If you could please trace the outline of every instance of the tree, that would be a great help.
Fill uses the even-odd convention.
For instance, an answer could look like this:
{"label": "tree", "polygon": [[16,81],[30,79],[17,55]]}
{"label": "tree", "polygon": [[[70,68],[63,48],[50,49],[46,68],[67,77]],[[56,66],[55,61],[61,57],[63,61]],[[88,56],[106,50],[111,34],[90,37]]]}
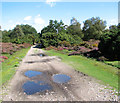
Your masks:
{"label": "tree", "polygon": [[73,38],[75,34],[76,35],[81,38],[85,37],[84,36],[84,34],[82,32],[81,28],[81,24],[74,18],[71,19],[71,24],[72,25],[68,26],[67,31],[67,33],[73,35]]}
{"label": "tree", "polygon": [[100,41],[101,40],[98,47],[99,47],[99,49],[103,55],[110,59],[111,60],[120,60],[120,30],[117,25],[115,28],[115,25],[113,29],[112,27],[109,32],[103,33],[105,34],[101,37]]}
{"label": "tree", "polygon": [[55,21],[51,20],[50,19],[49,24],[47,27],[45,27],[41,30],[41,34],[48,32],[55,33],[57,34],[61,32],[64,32],[65,27],[63,22],[62,21],[61,19],[59,23],[56,19]]}
{"label": "tree", "polygon": [[82,39],[86,40],[95,39],[97,40],[100,39],[101,35],[102,35],[104,30],[105,30],[106,25],[106,21],[100,20],[100,18],[98,17],[95,18],[93,17],[89,19],[84,22],[83,32],[84,34],[84,38]]}
{"label": "tree", "polygon": [[51,45],[54,46],[58,46],[59,42],[64,41],[69,42],[71,44],[79,44],[82,40],[81,38],[83,35],[82,31],[80,27],[81,26],[79,22],[74,22],[75,20],[72,21],[73,25],[72,23],[69,27],[66,25],[65,26],[62,20],[59,22],[56,20],[55,21],[51,20],[50,19],[49,25],[46,27],[45,27],[42,29],[40,34],[39,35],[41,39],[42,40],[40,40],[42,44],[46,47]]}
{"label": "tree", "polygon": [[45,48],[46,47],[51,46],[51,45],[54,46],[58,46],[58,42],[57,39],[58,41],[56,33],[46,32],[47,33],[43,33],[42,36],[42,42]]}
{"label": "tree", "polygon": [[22,30],[24,34],[24,35],[31,34],[37,34],[37,32],[35,28],[30,25],[26,24],[27,25],[20,25]]}
{"label": "tree", "polygon": [[24,42],[34,44],[35,41],[36,43],[36,39],[38,36],[37,32],[35,28],[27,24],[25,25],[16,25],[16,27],[12,30],[10,31],[8,36],[10,37],[10,41],[13,43],[18,43],[18,44],[22,43],[26,43]]}
{"label": "tree", "polygon": [[109,28],[109,30],[117,30],[119,28],[115,25],[111,25]]}
{"label": "tree", "polygon": [[22,30],[20,25],[16,25],[16,26],[12,31],[10,35],[10,38],[18,38],[18,39],[24,36],[24,34]]}
{"label": "tree", "polygon": [[10,33],[10,29],[9,31],[5,30],[3,31],[2,32],[2,42],[10,42],[10,35],[9,37]]}

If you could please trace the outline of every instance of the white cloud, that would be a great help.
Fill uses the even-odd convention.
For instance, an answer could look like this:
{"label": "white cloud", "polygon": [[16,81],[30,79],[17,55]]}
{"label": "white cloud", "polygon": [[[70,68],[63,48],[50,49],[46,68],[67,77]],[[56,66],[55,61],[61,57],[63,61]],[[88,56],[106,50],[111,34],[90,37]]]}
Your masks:
{"label": "white cloud", "polygon": [[107,20],[107,24],[106,29],[110,29],[108,28],[112,25],[118,25],[118,19],[116,18],[117,19],[114,18],[112,19]]}
{"label": "white cloud", "polygon": [[32,17],[30,16],[28,16],[23,19],[27,21],[31,20]]}
{"label": "white cloud", "polygon": [[28,16],[26,17],[22,20],[16,21],[12,20],[8,20],[8,24],[7,25],[3,24],[2,26],[2,30],[6,30],[4,29],[9,30],[15,29],[13,28],[17,25],[25,24],[23,25],[27,24],[30,25],[36,29],[38,33],[39,32],[44,28],[44,27],[48,25],[47,21],[46,23],[45,20],[39,15],[41,14],[38,15],[34,17]]}
{"label": "white cloud", "polygon": [[36,32],[41,32],[41,31],[45,26],[45,25],[33,24],[35,25],[31,25],[38,31]]}
{"label": "white cloud", "polygon": [[40,13],[39,15],[35,17],[34,22],[36,24],[45,24],[44,18],[43,20],[40,16]]}
{"label": "white cloud", "polygon": [[118,19],[112,19],[110,20],[109,20],[108,24],[111,25],[117,25],[118,23]]}
{"label": "white cloud", "polygon": [[56,5],[55,1],[56,2],[61,1],[59,0],[46,0],[46,3],[50,5],[52,7]]}

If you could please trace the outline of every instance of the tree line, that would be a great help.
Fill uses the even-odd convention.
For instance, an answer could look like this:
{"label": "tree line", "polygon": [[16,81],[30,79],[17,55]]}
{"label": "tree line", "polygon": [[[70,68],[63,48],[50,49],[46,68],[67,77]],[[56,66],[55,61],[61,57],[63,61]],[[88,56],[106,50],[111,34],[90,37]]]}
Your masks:
{"label": "tree line", "polygon": [[27,25],[16,25],[16,27],[14,29],[7,31],[6,30],[2,31],[2,42],[10,42],[19,44],[24,43],[30,43],[32,44],[37,43],[41,43],[43,47],[53,46],[57,46],[56,47],[62,44],[62,43],[66,43],[67,45],[71,45],[71,46],[75,45],[79,45],[82,41],[87,41],[91,39],[100,40],[99,49],[102,53],[109,56],[110,55],[116,57],[114,58],[118,58],[118,56],[120,53],[120,24],[116,25],[112,25],[108,28],[110,29],[106,29],[105,30],[107,22],[102,20],[98,17],[93,17],[84,21],[84,25],[82,29],[80,23],[77,19],[73,17],[70,21],[70,25],[65,25],[61,19],[60,21],[54,20],[50,20],[48,26],[44,27],[41,31],[40,33],[37,33],[36,29],[30,25],[26,24]]}

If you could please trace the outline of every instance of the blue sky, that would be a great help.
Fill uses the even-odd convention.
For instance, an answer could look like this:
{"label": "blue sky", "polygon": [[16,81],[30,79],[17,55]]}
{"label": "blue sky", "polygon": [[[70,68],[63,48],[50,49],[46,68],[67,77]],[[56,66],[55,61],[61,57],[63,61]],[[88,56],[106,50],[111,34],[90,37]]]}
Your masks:
{"label": "blue sky", "polygon": [[48,25],[50,19],[55,20],[55,19],[59,21],[59,20],[63,20],[63,22],[67,25],[71,24],[70,23],[70,19],[73,17],[75,17],[81,24],[83,27],[83,21],[84,21],[92,17],[99,17],[102,19],[107,21],[107,26],[113,25],[117,25],[118,21],[118,2],[52,2],[52,3],[47,0],[45,1],[47,2],[2,2],[2,30],[7,30],[12,29],[14,28],[16,24],[27,24],[31,25],[36,28],[37,31],[40,32],[40,30],[44,27]]}

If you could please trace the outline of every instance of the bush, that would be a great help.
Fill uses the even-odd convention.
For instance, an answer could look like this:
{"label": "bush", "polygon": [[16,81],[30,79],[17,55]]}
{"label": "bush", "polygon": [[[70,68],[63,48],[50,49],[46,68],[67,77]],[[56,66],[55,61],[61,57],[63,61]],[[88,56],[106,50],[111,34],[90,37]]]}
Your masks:
{"label": "bush", "polygon": [[53,46],[48,46],[50,47],[45,48],[45,50],[51,50],[52,49],[57,50],[57,48]]}
{"label": "bush", "polygon": [[95,47],[98,47],[98,43],[96,43],[91,46]]}
{"label": "bush", "polygon": [[85,46],[87,48],[93,49],[94,47],[98,47],[100,41],[99,40],[95,40],[91,39],[88,41],[84,41],[79,45],[81,46]]}
{"label": "bush", "polygon": [[98,61],[107,61],[108,59],[103,56],[102,56],[98,58]]}
{"label": "bush", "polygon": [[0,56],[0,58],[4,59],[8,59],[8,57],[6,56]]}
{"label": "bush", "polygon": [[78,51],[74,51],[74,52],[68,54],[68,56],[74,55],[78,55],[82,54]]}
{"label": "bush", "polygon": [[8,57],[6,56],[0,56],[0,63],[4,62],[4,59],[8,59]]}
{"label": "bush", "polygon": [[23,47],[27,48],[33,46],[31,44],[27,43],[23,43],[22,47],[25,48]]}
{"label": "bush", "polygon": [[69,53],[69,57],[71,55],[85,55],[83,54],[91,51],[91,49],[86,48],[82,46],[82,47],[77,48],[77,51],[71,52],[73,53]]}
{"label": "bush", "polygon": [[99,49],[101,52],[105,57],[110,59],[111,60],[120,60],[120,30],[119,29],[115,30],[117,29],[113,29],[108,32],[104,33],[104,34],[101,38],[101,43],[100,41],[98,48],[99,46]]}
{"label": "bush", "polygon": [[[19,43],[18,48],[24,48],[26,47],[22,44],[20,44]],[[16,48],[17,48],[17,47],[16,46]]]}
{"label": "bush", "polygon": [[80,50],[80,47],[77,45],[73,47],[73,50],[77,51]]}
{"label": "bush", "polygon": [[31,46],[30,44],[26,43],[22,44],[18,44],[8,43],[1,43],[2,47],[1,53],[5,54],[6,53],[11,54],[11,55],[15,52],[23,48],[27,48]]}
{"label": "bush", "polygon": [[71,45],[69,42],[65,41],[60,41],[59,44],[59,46],[68,47],[72,46]]}

